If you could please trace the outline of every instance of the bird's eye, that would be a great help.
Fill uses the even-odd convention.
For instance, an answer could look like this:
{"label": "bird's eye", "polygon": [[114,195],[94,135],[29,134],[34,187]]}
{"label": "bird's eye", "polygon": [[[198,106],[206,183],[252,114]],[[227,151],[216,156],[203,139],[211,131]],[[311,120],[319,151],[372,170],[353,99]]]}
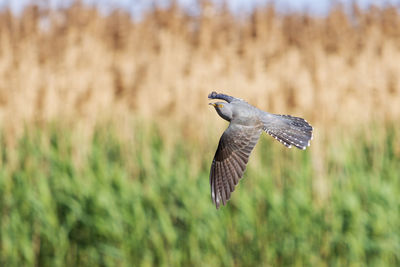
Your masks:
{"label": "bird's eye", "polygon": [[218,108],[222,108],[223,106],[223,104],[218,104]]}

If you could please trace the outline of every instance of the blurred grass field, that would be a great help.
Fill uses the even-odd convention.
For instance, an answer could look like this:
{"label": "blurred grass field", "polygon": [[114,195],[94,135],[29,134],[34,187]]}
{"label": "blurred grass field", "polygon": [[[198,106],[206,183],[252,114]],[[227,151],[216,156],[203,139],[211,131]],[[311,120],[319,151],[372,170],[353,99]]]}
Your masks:
{"label": "blurred grass field", "polygon": [[[278,14],[273,5],[258,8],[247,17],[236,17],[226,8],[219,8],[206,1],[199,1],[199,15],[189,15],[175,3],[164,9],[156,6],[135,22],[121,9],[106,15],[77,1],[70,7],[57,10],[31,5],[18,17],[5,8],[0,13],[0,266],[303,266],[400,266],[400,64],[400,13],[395,7],[361,9],[353,4],[350,16],[340,6],[334,7],[326,17],[314,17],[298,13]],[[211,161],[223,130],[227,125],[208,105],[207,94],[214,90],[240,97],[266,111],[305,117],[315,128],[314,140],[306,151],[287,149],[264,133],[252,155],[246,172],[228,205],[217,211],[212,204],[208,178]]]}
{"label": "blurred grass field", "polygon": [[80,148],[74,145],[73,136],[68,130],[61,131],[57,128],[27,133],[20,139],[16,151],[2,150],[0,178],[0,227],[1,231],[0,262],[2,266],[178,266],[257,266],[261,265],[330,266],[396,266],[400,264],[400,197],[400,168],[399,131],[397,125],[387,127],[387,134],[375,130],[373,139],[360,132],[358,136],[350,138],[338,148],[328,146],[325,153],[328,167],[324,175],[329,182],[329,198],[321,204],[315,194],[314,183],[317,178],[312,169],[312,157],[310,152],[284,149],[279,143],[263,136],[252,157],[247,171],[229,204],[217,212],[211,201],[208,179],[209,167],[215,145],[209,143],[205,147],[179,140],[169,145],[165,144],[156,126],[139,130],[132,141],[123,141],[117,137],[117,130],[106,127],[96,129],[85,160],[74,164],[74,155]]}

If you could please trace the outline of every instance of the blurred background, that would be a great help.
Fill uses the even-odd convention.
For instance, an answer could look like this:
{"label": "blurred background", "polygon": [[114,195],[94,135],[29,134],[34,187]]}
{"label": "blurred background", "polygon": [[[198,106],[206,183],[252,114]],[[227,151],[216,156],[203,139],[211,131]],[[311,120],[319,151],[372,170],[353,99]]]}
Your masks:
{"label": "blurred background", "polygon": [[[0,266],[201,266],[400,266],[400,18],[399,3],[395,1],[240,1],[160,1],[118,0],[112,1],[0,1]],[[250,158],[247,170],[228,205],[217,211],[210,198],[209,169],[220,137],[227,125],[208,104],[207,94],[214,90],[245,99],[252,104],[270,113],[289,114],[306,118],[315,128],[313,141],[306,151],[287,149],[264,133]]]}

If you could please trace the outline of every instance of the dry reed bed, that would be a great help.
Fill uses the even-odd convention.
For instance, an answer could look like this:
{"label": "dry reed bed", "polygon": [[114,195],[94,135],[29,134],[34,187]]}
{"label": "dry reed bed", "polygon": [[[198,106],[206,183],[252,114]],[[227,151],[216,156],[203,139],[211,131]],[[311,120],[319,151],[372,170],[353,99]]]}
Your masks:
{"label": "dry reed bed", "polygon": [[[277,113],[291,113],[308,117],[316,126],[360,124],[374,120],[393,120],[400,116],[400,13],[394,8],[360,10],[354,5],[352,18],[347,17],[341,8],[334,8],[326,18],[316,18],[300,14],[278,15],[273,6],[258,9],[246,19],[237,19],[226,9],[219,10],[210,4],[202,4],[200,15],[191,17],[174,4],[167,9],[155,8],[144,16],[143,20],[134,23],[123,11],[116,11],[106,17],[94,9],[77,3],[64,10],[44,10],[30,5],[19,18],[6,10],[0,12],[0,123],[13,134],[21,130],[23,125],[58,120],[68,121],[73,125],[80,121],[89,131],[96,122],[105,118],[126,121],[139,116],[161,122],[172,121],[180,123],[191,120],[187,127],[189,133],[203,125],[216,114],[208,111],[206,95],[213,89],[244,98],[263,109]],[[192,117],[194,110],[201,114]]]}

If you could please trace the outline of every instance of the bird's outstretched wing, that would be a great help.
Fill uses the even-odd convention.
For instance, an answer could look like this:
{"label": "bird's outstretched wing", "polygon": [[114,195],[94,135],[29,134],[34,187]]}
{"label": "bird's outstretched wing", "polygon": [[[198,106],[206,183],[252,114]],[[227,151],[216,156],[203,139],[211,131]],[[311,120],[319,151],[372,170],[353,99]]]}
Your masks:
{"label": "bird's outstretched wing", "polygon": [[224,206],[230,198],[231,194],[234,190],[239,180],[242,176],[245,170],[249,157],[259,138],[262,131],[262,124],[255,126],[244,126],[231,123],[222,135],[211,166],[210,177],[211,193],[212,199],[218,210],[221,203],[221,201]]}

